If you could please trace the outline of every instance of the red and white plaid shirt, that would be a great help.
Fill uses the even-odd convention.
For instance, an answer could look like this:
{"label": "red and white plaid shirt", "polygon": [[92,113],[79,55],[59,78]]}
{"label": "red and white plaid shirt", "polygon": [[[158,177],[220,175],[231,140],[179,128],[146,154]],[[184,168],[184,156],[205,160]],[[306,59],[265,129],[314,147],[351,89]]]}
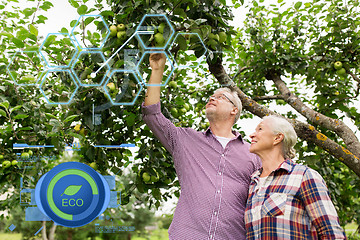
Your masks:
{"label": "red and white plaid shirt", "polygon": [[303,165],[296,164],[289,159],[287,159],[275,170],[267,177],[262,187],[257,188],[261,171],[260,169],[253,174],[249,190],[249,195],[245,212],[245,220],[247,235],[247,239],[260,239],[264,240],[275,239],[295,239],[299,240],[318,239],[346,239],[344,232],[340,225],[336,210],[329,196],[327,187],[323,179],[318,172]]}

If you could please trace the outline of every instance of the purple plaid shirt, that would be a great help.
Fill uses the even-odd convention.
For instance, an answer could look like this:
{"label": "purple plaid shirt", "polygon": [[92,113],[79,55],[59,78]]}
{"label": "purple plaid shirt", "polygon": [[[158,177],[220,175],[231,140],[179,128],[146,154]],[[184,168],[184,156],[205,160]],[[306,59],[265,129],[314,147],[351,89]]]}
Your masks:
{"label": "purple plaid shirt", "polygon": [[172,122],[163,116],[160,109],[160,103],[148,106],[143,106],[143,119],[154,134],[172,155],[181,188],[181,192],[172,223],[169,229],[169,239],[174,240],[184,240],[227,239],[240,240],[245,238],[244,214],[251,174],[261,167],[261,161],[257,156],[249,152],[250,145],[242,139],[239,133],[233,132],[237,136],[230,140],[225,149],[212,133],[210,129],[204,132],[199,132],[189,128],[175,127]]}

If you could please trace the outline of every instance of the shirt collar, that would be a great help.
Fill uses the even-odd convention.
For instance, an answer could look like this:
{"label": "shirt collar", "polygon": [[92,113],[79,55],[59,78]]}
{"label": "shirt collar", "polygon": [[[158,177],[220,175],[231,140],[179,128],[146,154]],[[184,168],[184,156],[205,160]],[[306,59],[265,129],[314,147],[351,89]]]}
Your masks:
{"label": "shirt collar", "polygon": [[[236,131],[233,130],[232,132],[235,136],[235,138],[239,139],[243,144],[243,139],[240,133]],[[215,136],[212,132],[209,126],[208,129],[203,133],[207,136],[211,134]]]}
{"label": "shirt collar", "polygon": [[[290,173],[295,165],[295,163],[290,159],[286,159],[279,165],[280,166],[271,173],[275,173],[279,171],[284,170],[288,173]],[[256,171],[251,175],[251,179],[258,179],[260,176],[262,172],[262,168]]]}

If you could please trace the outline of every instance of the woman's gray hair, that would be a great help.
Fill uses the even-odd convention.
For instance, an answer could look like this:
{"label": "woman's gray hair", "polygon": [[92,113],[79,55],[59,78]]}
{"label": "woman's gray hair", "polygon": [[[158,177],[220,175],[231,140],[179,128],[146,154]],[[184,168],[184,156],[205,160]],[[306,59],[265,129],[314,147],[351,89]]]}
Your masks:
{"label": "woman's gray hair", "polygon": [[274,134],[282,133],[284,135],[283,144],[283,154],[284,158],[288,158],[293,159],[296,155],[295,156],[296,150],[295,152],[294,145],[296,144],[297,140],[297,135],[292,125],[285,119],[277,116],[271,115],[272,116],[267,116],[263,117],[263,120],[268,119],[271,121],[270,127]]}
{"label": "woman's gray hair", "polygon": [[234,103],[238,110],[237,114],[235,116],[234,125],[237,122],[240,117],[242,109],[242,104],[240,99],[236,91],[232,91],[230,88],[224,87],[222,88],[216,89],[214,93],[221,91],[225,91],[231,95],[232,97],[231,99]]}

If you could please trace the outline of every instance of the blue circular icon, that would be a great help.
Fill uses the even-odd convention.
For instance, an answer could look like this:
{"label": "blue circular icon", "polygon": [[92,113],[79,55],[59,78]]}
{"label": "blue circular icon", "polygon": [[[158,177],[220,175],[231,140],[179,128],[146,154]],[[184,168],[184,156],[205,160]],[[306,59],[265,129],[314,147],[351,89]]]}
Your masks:
{"label": "blue circular icon", "polygon": [[108,206],[110,199],[110,188],[103,176],[87,165],[79,162],[66,162],[55,167],[50,171],[41,177],[36,186],[35,191],[35,197],[37,205],[40,210],[57,224],[67,227],[79,227],[88,224],[101,214]]}

